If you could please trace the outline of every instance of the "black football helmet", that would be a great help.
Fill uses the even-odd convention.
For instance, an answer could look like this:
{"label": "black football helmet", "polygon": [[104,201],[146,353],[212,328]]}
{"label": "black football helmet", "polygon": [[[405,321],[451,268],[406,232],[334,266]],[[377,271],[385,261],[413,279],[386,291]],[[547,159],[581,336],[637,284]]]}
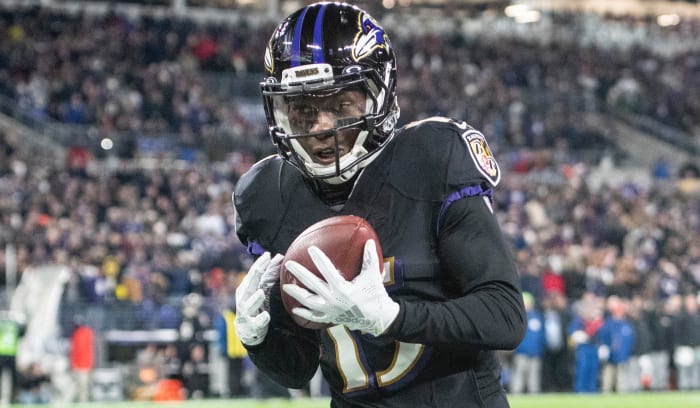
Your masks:
{"label": "black football helmet", "polygon": [[[281,156],[304,173],[309,178],[321,180],[331,184],[340,184],[352,178],[360,169],[368,164],[393,136],[399,113],[396,95],[396,61],[393,49],[386,33],[368,13],[358,7],[343,3],[323,2],[307,6],[290,15],[276,28],[267,46],[264,62],[267,78],[260,84],[270,135]],[[363,115],[336,121],[333,129],[314,133],[291,126],[288,115],[291,101],[300,97],[333,95],[348,89],[363,90],[366,96],[366,107]],[[359,132],[352,150],[341,157],[336,150],[335,164],[323,165],[314,162],[298,141],[299,138],[329,136],[337,137],[337,131],[355,129]]]}

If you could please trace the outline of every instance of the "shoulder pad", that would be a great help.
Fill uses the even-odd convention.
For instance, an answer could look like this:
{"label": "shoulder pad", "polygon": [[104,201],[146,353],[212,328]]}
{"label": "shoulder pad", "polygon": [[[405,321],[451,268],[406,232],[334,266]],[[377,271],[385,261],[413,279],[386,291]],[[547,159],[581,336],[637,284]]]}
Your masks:
{"label": "shoulder pad", "polygon": [[282,159],[276,155],[272,155],[264,158],[257,162],[246,172],[241,176],[237,183],[235,188],[236,192],[236,195],[241,195],[251,190],[251,186],[258,177],[262,174],[266,177],[264,174],[272,172],[274,173],[278,172],[282,163]]}
{"label": "shoulder pad", "polygon": [[285,253],[290,243],[311,223],[329,216],[332,211],[322,203],[305,182],[301,172],[289,165],[280,157],[276,155],[261,160],[243,175],[237,184],[233,196],[236,219],[236,234],[252,253],[260,254],[264,251],[275,253]]}
{"label": "shoulder pad", "polygon": [[[271,198],[278,197],[281,193],[278,185],[268,182],[272,180],[278,180],[277,174],[281,171],[283,161],[279,156],[273,155],[260,160],[241,176],[235,187],[232,199],[236,214],[236,232],[240,240],[246,245],[250,245],[249,238],[250,231],[260,229],[259,225],[275,225],[279,220],[270,218],[280,217],[283,212],[273,207],[281,200]],[[259,208],[261,203],[269,204],[270,208]],[[259,198],[268,196],[268,200]]]}
{"label": "shoulder pad", "polygon": [[395,140],[396,145],[391,160],[390,182],[403,193],[414,198],[441,200],[445,193],[467,185],[476,185],[484,183],[494,186],[500,181],[500,170],[483,135],[464,122],[442,117],[435,117],[412,123],[400,129]]}

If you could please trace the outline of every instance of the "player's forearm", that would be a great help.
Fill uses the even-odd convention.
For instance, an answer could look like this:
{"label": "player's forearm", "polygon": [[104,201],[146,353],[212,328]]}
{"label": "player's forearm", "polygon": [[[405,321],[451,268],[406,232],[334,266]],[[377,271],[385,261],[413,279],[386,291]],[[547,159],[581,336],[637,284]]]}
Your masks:
{"label": "player's forearm", "polygon": [[293,338],[273,331],[269,334],[264,343],[256,347],[247,348],[249,356],[257,368],[262,371],[275,382],[287,388],[303,388],[315,373],[318,366],[318,345],[297,338]]}
{"label": "player's forearm", "polygon": [[319,340],[317,332],[302,328],[296,325],[283,308],[279,293],[277,292],[270,298],[270,307],[271,321],[269,330],[265,339],[258,347],[247,347],[250,357],[254,364],[272,379],[279,384],[289,388],[302,388],[316,372],[319,362]]}
{"label": "player's forearm", "polygon": [[518,289],[502,283],[493,283],[488,286],[462,298],[441,302],[416,302],[400,301],[400,313],[387,334],[401,341],[426,344],[460,344],[478,346],[487,349],[514,349],[524,337],[526,320],[519,299],[520,294]]}

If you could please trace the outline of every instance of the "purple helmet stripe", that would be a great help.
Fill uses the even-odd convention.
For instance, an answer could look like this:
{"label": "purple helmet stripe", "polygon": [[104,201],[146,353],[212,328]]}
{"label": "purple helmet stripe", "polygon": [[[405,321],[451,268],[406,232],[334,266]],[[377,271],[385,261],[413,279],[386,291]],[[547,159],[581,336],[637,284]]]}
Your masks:
{"label": "purple helmet stripe", "polygon": [[327,6],[324,3],[319,10],[315,21],[314,30],[314,36],[313,43],[314,47],[313,52],[313,63],[321,63],[325,60],[324,56],[323,45],[323,19],[325,10]]}
{"label": "purple helmet stripe", "polygon": [[303,27],[305,16],[309,8],[304,8],[295,26],[294,31],[294,41],[292,45],[291,62],[291,67],[299,66],[301,61],[301,35]]}

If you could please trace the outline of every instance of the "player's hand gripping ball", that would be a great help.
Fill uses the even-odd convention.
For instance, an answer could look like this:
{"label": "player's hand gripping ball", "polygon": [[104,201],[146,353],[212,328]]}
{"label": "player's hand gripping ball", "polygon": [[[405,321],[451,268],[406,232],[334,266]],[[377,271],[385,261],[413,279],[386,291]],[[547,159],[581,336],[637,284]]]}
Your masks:
{"label": "player's hand gripping ball", "polygon": [[[380,262],[380,271],[383,272],[382,252],[377,235],[372,226],[363,218],[351,215],[343,215],[328,218],[311,225],[296,238],[289,247],[283,259],[280,280],[281,285],[293,283],[308,290],[308,288],[283,266],[290,260],[296,261],[321,279],[325,280],[312,260],[308,252],[308,247],[315,246],[322,250],[345,279],[350,281],[358,275],[362,268],[364,248],[366,241],[372,238],[376,244],[377,255]],[[303,307],[297,300],[282,291],[282,299],[284,307],[297,324],[303,327],[311,329],[322,329],[332,326],[329,324],[311,322],[292,313],[292,309],[296,307]]]}

